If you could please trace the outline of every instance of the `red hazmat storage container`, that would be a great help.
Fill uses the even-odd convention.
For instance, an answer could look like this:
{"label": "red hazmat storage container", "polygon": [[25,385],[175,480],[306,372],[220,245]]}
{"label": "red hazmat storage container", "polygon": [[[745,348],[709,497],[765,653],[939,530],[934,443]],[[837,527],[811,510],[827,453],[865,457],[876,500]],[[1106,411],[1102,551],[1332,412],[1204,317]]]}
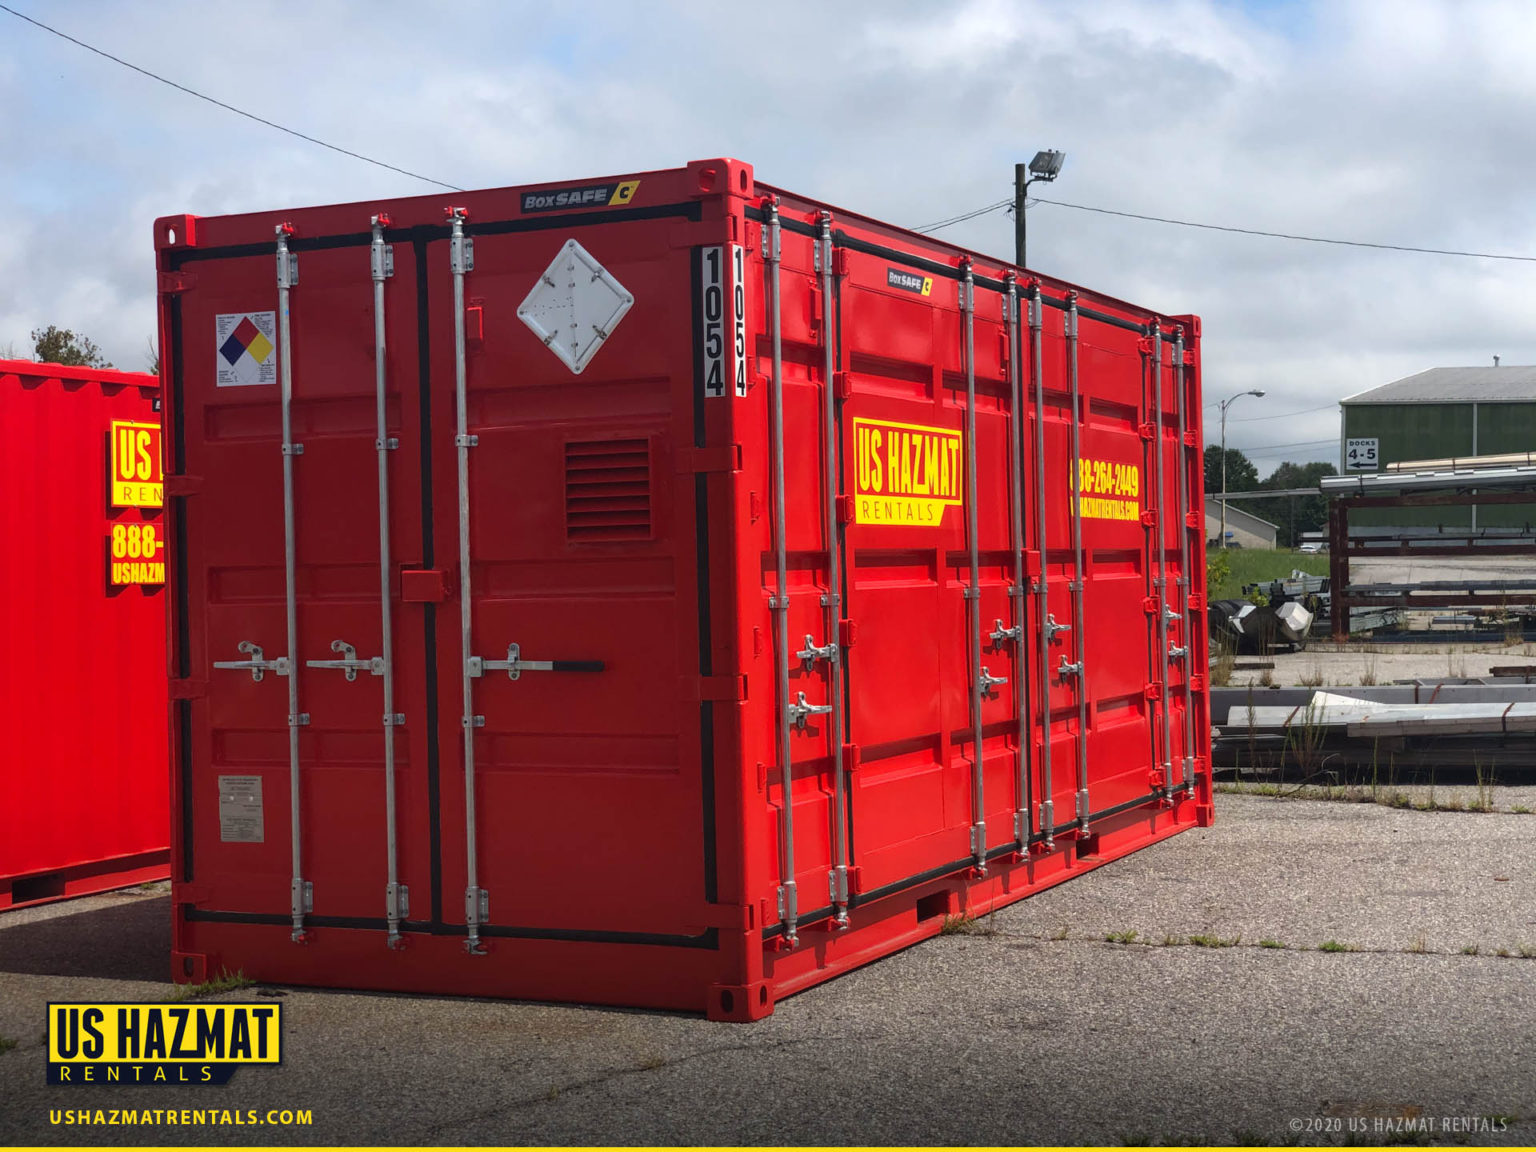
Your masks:
{"label": "red hazmat storage container", "polygon": [[166,539],[162,523],[160,380],[146,374],[0,359],[0,489],[0,532],[10,552],[0,571],[0,692],[8,713],[1,757],[5,797],[0,806],[0,909],[166,878],[169,871],[169,790],[166,779],[165,581]]}
{"label": "red hazmat storage container", "polygon": [[755,182],[750,165],[719,159],[586,182],[156,224],[168,403],[175,807],[175,977],[195,981],[226,968],[268,981],[645,1005],[756,1019],[782,997],[937,932],[947,916],[983,913],[1210,818],[1197,318],[1161,316]]}

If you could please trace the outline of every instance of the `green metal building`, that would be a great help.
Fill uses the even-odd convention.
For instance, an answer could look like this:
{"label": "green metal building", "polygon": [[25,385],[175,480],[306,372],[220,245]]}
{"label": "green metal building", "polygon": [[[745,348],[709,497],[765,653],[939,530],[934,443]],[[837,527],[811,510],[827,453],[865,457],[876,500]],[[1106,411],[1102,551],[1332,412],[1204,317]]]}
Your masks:
{"label": "green metal building", "polygon": [[[1374,472],[1397,462],[1536,452],[1536,366],[1495,366],[1481,367],[1437,367],[1341,400],[1340,472],[1347,475]],[[1350,521],[1361,526],[1411,525],[1465,531],[1471,528],[1529,528],[1536,523],[1536,505],[1360,510]]]}

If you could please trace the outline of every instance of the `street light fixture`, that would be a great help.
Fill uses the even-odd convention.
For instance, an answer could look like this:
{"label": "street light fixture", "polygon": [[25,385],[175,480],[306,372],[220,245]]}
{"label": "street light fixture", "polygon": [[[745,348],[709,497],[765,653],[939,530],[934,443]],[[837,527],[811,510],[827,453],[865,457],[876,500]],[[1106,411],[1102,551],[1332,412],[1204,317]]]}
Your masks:
{"label": "street light fixture", "polygon": [[1227,509],[1227,457],[1225,439],[1227,408],[1238,399],[1244,396],[1264,397],[1265,391],[1256,389],[1238,393],[1220,403],[1221,429],[1221,451],[1222,479],[1220,505],[1221,509],[1220,526],[1221,548],[1227,549],[1226,513]]}
{"label": "street light fixture", "polygon": [[1027,188],[1032,183],[1054,181],[1060,173],[1065,157],[1065,152],[1054,150],[1038,151],[1028,165],[1019,162],[1015,167],[1015,199],[1014,208],[1016,243],[1016,263],[1021,269],[1025,267],[1026,245],[1025,206]]}

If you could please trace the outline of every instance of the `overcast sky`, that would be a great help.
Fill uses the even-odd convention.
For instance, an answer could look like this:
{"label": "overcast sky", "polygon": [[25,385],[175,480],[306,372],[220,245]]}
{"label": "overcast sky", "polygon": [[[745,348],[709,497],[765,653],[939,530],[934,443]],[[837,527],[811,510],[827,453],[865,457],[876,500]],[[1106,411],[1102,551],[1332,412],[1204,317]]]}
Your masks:
{"label": "overcast sky", "polygon": [[[902,224],[921,225],[1010,196],[1013,163],[1049,146],[1069,154],[1059,182],[1035,189],[1046,199],[1227,225],[1376,242],[1518,254],[1536,253],[1536,13],[1529,2],[1134,2],[780,3],[764,6],[706,2],[409,4],[390,0],[73,2],[5,0],[8,5],[131,62],[297,130],[465,188],[541,182],[669,166],[724,153],[752,162],[762,179]],[[165,87],[0,12],[0,348],[30,354],[29,329],[52,322],[91,335],[119,367],[142,369],[155,324],[151,220],[170,213],[216,214],[427,192],[433,187],[302,142]],[[1263,476],[1283,460],[1337,460],[1337,399],[1435,365],[1536,364],[1536,265],[1331,247],[1119,219],[1042,203],[1028,210],[1031,267],[1167,312],[1203,315],[1207,400],[1255,387],[1268,394],[1233,406],[1227,443],[1251,451]],[[1003,256],[1012,252],[1012,221],[998,211],[943,231],[945,238]]]}

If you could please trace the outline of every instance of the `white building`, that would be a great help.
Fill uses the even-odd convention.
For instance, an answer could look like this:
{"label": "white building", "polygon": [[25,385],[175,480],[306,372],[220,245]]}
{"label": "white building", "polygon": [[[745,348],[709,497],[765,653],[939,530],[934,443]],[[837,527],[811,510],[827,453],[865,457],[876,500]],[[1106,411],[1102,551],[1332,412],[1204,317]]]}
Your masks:
{"label": "white building", "polygon": [[[1228,501],[1226,515],[1227,546],[1233,547],[1273,549],[1277,547],[1278,526],[1241,509],[1240,504]],[[1220,499],[1207,494],[1205,501],[1206,535],[1209,547],[1220,547],[1222,511]]]}

